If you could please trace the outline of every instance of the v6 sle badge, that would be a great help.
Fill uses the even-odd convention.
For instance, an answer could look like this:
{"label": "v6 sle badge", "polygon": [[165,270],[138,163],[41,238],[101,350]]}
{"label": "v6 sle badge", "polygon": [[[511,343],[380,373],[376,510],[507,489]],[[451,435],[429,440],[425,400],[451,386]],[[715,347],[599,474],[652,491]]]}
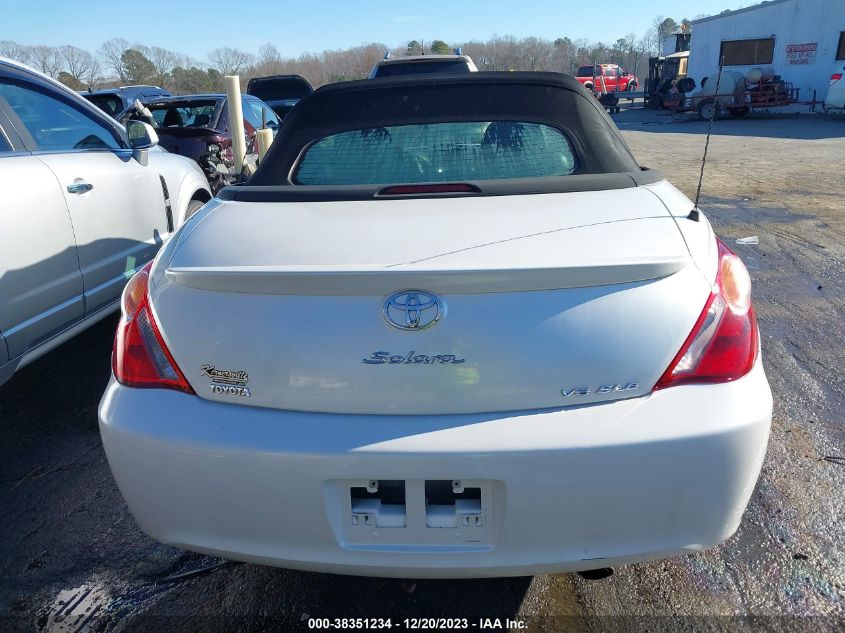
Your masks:
{"label": "v6 sle badge", "polygon": [[560,393],[565,398],[584,396],[592,394],[605,394],[630,391],[636,390],[639,386],[638,381],[629,381],[631,382],[613,384],[601,385],[592,390],[590,387],[575,387],[567,389],[562,389]]}

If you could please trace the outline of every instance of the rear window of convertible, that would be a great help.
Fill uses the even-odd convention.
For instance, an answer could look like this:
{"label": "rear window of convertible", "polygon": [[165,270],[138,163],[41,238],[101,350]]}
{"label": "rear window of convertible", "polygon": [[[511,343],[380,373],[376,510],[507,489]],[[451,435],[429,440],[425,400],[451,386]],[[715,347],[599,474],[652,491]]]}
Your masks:
{"label": "rear window of convertible", "polygon": [[577,159],[571,143],[561,130],[541,124],[513,121],[473,121],[406,125],[352,130],[324,137],[307,147],[294,169],[294,183],[301,185],[342,185],[464,181],[559,176],[572,174],[577,166]]}

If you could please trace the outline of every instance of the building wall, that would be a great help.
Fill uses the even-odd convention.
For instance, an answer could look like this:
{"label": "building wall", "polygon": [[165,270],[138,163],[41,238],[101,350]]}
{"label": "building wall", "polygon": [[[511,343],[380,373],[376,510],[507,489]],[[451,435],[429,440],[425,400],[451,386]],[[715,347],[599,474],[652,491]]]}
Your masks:
{"label": "building wall", "polygon": [[[836,64],[835,59],[840,32],[845,31],[845,0],[776,0],[770,3],[756,6],[727,15],[708,18],[693,22],[688,75],[694,78],[699,86],[703,77],[714,77],[718,71],[720,49],[722,40],[775,37],[775,50],[772,65],[777,73],[800,89],[799,100],[806,101],[812,99],[814,89],[818,100],[824,100]],[[815,62],[802,65],[788,63],[787,45],[817,43]],[[730,70],[746,73],[753,65],[726,67]]]}

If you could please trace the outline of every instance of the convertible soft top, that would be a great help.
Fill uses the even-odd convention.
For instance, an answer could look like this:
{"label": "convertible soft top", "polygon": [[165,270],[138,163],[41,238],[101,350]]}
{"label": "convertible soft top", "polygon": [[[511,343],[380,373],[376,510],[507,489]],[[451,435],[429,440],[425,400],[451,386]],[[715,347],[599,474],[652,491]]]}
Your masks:
{"label": "convertible soft top", "polygon": [[268,186],[291,185],[290,173],[302,151],[316,140],[345,131],[400,125],[460,121],[524,121],[548,125],[563,131],[571,141],[581,159],[576,174],[605,174],[639,171],[639,166],[612,121],[595,99],[573,78],[557,73],[501,72],[480,72],[455,75],[375,79],[338,83],[322,87],[300,101],[288,116],[261,166],[247,184],[251,186]]}

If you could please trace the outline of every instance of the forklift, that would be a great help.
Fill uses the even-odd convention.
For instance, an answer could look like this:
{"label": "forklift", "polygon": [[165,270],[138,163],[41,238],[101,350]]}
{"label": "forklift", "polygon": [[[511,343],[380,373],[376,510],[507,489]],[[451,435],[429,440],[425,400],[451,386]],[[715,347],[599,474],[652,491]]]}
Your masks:
{"label": "forklift", "polygon": [[689,51],[684,51],[665,56],[653,57],[649,59],[649,73],[645,88],[645,102],[647,108],[656,109],[672,108],[678,106],[687,92],[691,92],[695,87],[695,80],[687,77],[687,71]]}
{"label": "forklift", "polygon": [[679,105],[687,92],[691,92],[695,87],[694,79],[686,79],[689,56],[691,33],[684,29],[679,33],[675,34],[675,51],[668,55],[649,58],[649,67],[648,78],[645,85],[645,103],[647,108],[655,109],[672,108]]}

